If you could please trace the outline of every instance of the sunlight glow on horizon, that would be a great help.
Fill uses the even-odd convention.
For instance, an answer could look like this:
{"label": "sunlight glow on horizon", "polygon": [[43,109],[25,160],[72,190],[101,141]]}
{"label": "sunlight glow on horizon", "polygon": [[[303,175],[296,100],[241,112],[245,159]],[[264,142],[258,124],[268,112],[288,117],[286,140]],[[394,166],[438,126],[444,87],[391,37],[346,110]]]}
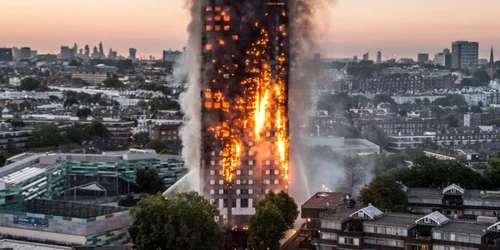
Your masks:
{"label": "sunlight glow on horizon", "polygon": [[[29,46],[41,53],[59,53],[61,45],[71,46],[76,42],[81,49],[86,43],[92,48],[102,41],[106,52],[111,48],[126,56],[130,47],[137,48],[138,54],[160,56],[162,50],[170,49],[179,50],[186,45],[187,37],[187,25],[189,21],[189,12],[183,8],[183,0],[152,0],[134,1],[112,0],[44,0],[0,0],[0,21],[3,25],[3,35],[0,41],[0,46],[15,47]],[[496,21],[496,11],[500,9],[500,1],[476,0],[472,3],[468,0],[338,0],[320,23],[322,34],[320,41],[324,57],[352,57],[355,53],[359,57],[368,50],[372,56],[380,49],[386,54],[404,57],[415,57],[418,52],[429,53],[432,59],[433,54],[451,46],[452,40],[468,40],[480,42],[481,57],[486,58],[492,44],[500,54],[500,22]]]}

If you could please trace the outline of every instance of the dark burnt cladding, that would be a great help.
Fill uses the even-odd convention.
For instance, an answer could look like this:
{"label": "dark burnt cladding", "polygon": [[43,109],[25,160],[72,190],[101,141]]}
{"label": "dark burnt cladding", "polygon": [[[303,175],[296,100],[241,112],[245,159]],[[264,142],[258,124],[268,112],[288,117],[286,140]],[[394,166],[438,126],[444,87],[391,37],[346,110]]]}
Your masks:
{"label": "dark burnt cladding", "polygon": [[[232,206],[235,214],[251,215],[254,210],[252,205],[268,191],[288,190],[288,95],[289,61],[288,0],[207,0],[201,12],[203,20],[201,74],[202,98],[202,165],[203,191],[206,197],[221,209]],[[242,208],[242,213],[237,212],[238,208]]]}

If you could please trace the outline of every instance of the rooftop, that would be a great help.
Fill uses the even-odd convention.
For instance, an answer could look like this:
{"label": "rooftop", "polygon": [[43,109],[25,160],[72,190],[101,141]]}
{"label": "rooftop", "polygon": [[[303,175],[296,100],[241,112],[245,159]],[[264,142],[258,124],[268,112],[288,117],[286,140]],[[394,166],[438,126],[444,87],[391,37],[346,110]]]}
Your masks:
{"label": "rooftop", "polygon": [[35,199],[24,201],[18,204],[2,207],[1,211],[5,213],[16,213],[23,212],[56,216],[75,218],[87,219],[106,215],[124,211],[127,211],[128,209],[120,207],[93,205],[73,202],[53,200]]}
{"label": "rooftop", "polygon": [[348,193],[328,192],[318,192],[302,205],[303,208],[314,208],[323,209],[334,208],[341,204],[344,199],[349,195]]}
{"label": "rooftop", "polygon": [[443,232],[451,232],[461,234],[467,234],[478,235],[482,236],[486,232],[482,231],[491,225],[484,223],[480,223],[473,221],[469,221],[456,219],[451,221],[451,223],[448,223],[440,227],[435,228],[434,231]]}
{"label": "rooftop", "polygon": [[391,226],[404,227],[409,228],[414,226],[414,222],[422,216],[420,215],[407,214],[393,213],[388,213],[381,217],[376,219],[377,220],[367,221],[363,223],[366,225],[384,225]]}

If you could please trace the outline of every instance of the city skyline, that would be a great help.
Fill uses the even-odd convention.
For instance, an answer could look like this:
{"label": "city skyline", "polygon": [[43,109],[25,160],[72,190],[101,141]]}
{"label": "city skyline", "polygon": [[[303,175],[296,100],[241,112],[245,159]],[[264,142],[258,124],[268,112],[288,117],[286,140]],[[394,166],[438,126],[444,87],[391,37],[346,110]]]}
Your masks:
{"label": "city skyline", "polygon": [[[430,0],[409,0],[405,1],[389,0],[372,1],[368,0],[338,0],[331,8],[321,15],[318,27],[321,31],[320,44],[323,57],[345,58],[363,54],[370,50],[370,59],[374,59],[378,50],[382,49],[382,61],[394,55],[398,58],[407,57],[416,58],[418,53],[429,53],[430,57],[445,48],[451,48],[452,41],[459,40],[477,41],[480,45],[480,58],[489,58],[490,48],[493,44],[496,53],[500,53],[500,33],[494,32],[500,28],[500,23],[495,21],[495,10],[500,9],[500,2],[492,2],[488,0],[478,0],[473,4],[466,0],[445,0],[437,2]],[[117,0],[110,0],[105,2],[94,0],[85,1],[77,0],[72,1],[52,0],[43,2],[32,0],[19,1],[5,0],[0,2],[0,9],[9,11],[0,15],[0,22],[6,24],[6,34],[0,42],[0,47],[28,46],[42,53],[59,53],[61,46],[77,43],[81,47],[88,43],[92,47],[102,41],[106,51],[112,48],[125,57],[128,53],[128,48],[137,48],[137,55],[144,57],[151,55],[160,58],[162,51],[171,48],[179,51],[186,45],[189,14],[183,7],[183,1],[175,0],[148,0],[124,4]]]}

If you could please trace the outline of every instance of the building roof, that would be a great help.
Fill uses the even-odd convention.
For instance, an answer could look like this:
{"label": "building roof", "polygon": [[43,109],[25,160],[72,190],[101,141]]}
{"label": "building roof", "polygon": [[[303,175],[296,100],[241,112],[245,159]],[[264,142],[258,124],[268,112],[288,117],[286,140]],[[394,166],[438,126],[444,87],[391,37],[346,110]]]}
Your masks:
{"label": "building roof", "polygon": [[477,235],[481,236],[487,233],[483,230],[488,227],[488,224],[483,223],[479,223],[475,221],[460,220],[456,219],[454,220],[453,220],[449,223],[440,227],[438,227],[434,228],[434,231],[441,232],[447,232],[459,234],[462,234]]}
{"label": "building roof", "polygon": [[335,208],[342,203],[342,202],[349,194],[345,193],[333,192],[318,192],[308,200],[302,205],[302,208],[310,208],[327,209],[331,208],[331,209]]}
{"label": "building roof", "polygon": [[441,226],[451,221],[450,220],[450,219],[439,212],[437,211],[434,212],[423,217],[415,221],[416,224],[435,224],[439,226]]}
{"label": "building roof", "polygon": [[56,216],[87,219],[126,211],[130,210],[128,208],[120,207],[96,205],[56,200],[34,199],[30,200],[27,200],[17,204],[8,205],[1,208],[1,213],[10,213],[14,212],[16,213],[23,212]]}
{"label": "building roof", "polygon": [[455,184],[452,184],[443,189],[442,193],[444,194],[449,193],[457,193],[457,192],[461,194],[464,194],[465,190],[459,186]]}
{"label": "building roof", "polygon": [[36,167],[27,167],[20,170],[3,177],[0,180],[6,183],[10,183],[15,184],[22,182],[31,178],[38,175],[39,174],[46,171],[46,169],[44,169]]}
{"label": "building roof", "polygon": [[[351,214],[350,213],[350,217],[359,217],[363,218],[367,217],[372,220],[380,217],[384,215],[384,213],[374,206],[370,204],[366,207],[362,208],[355,212]],[[362,213],[366,216],[360,216],[360,213]]]}
{"label": "building roof", "polygon": [[388,213],[390,214],[385,214],[385,215],[374,220],[364,222],[365,225],[383,225],[400,227],[404,227],[409,228],[413,226],[414,226],[414,222],[422,216],[418,215],[409,214],[395,213]]}

